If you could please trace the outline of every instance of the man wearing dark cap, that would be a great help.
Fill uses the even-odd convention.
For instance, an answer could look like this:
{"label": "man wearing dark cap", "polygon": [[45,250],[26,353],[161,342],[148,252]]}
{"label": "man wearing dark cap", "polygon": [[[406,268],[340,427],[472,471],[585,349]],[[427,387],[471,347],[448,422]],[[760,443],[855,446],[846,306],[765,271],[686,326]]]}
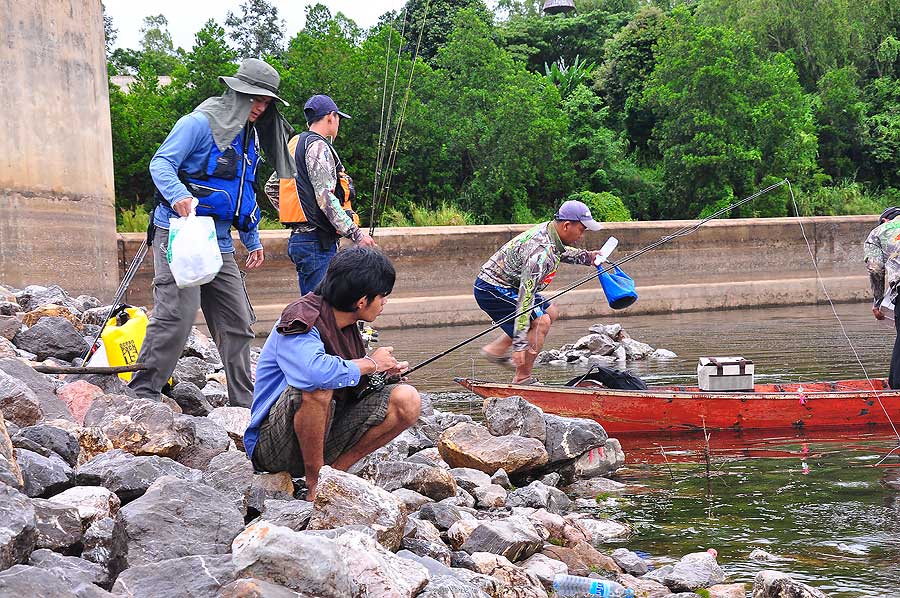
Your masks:
{"label": "man wearing dark cap", "polygon": [[[874,299],[872,311],[876,319],[883,320],[889,311],[894,320],[896,330],[900,333],[900,325],[894,314],[894,308],[900,288],[900,238],[900,221],[894,221],[900,213],[900,207],[889,207],[883,211],[879,218],[879,224],[869,234],[864,245],[864,254]],[[900,336],[895,339],[888,380],[891,389],[900,389]]]}
{"label": "man wearing dark cap", "polygon": [[313,292],[324,276],[329,263],[336,253],[339,239],[345,237],[362,246],[375,246],[374,240],[360,228],[344,207],[352,188],[352,181],[342,186],[340,180],[349,181],[342,163],[332,144],[337,136],[341,119],[350,119],[350,116],[339,110],[335,102],[327,95],[314,95],[305,103],[304,112],[309,129],[289,141],[289,148],[295,159],[296,179],[286,181],[275,172],[265,186],[266,195],[278,210],[281,222],[292,230],[288,246],[288,253],[297,270],[301,295]]}
{"label": "man wearing dark cap", "polygon": [[527,312],[501,325],[502,335],[481,349],[481,354],[490,361],[503,364],[509,362],[508,351],[512,350],[511,362],[517,368],[512,383],[531,384],[537,382],[532,376],[533,364],[544,343],[547,333],[558,315],[558,308],[545,301],[539,293],[550,284],[561,261],[569,263],[590,266],[599,252],[582,250],[570,246],[580,241],[586,230],[598,231],[602,226],[592,218],[589,208],[582,202],[571,200],[563,203],[552,221],[542,223],[522,233],[502,246],[484,265],[474,284],[474,296],[480,308],[496,322],[501,322],[516,313]]}
{"label": "man wearing dark cap", "polygon": [[[264,255],[258,232],[260,212],[253,189],[261,148],[271,164],[284,176],[294,176],[294,166],[286,145],[293,130],[276,109],[275,102],[287,103],[278,96],[279,76],[275,69],[263,61],[253,58],[242,61],[235,76],[218,78],[227,87],[222,96],[207,99],[192,112],[178,120],[151,160],[149,169],[157,190],[158,201],[148,239],[153,246],[155,275],[153,282],[154,307],[138,360],[148,368],[135,374],[130,384],[138,396],[158,400],[162,388],[171,375],[188,339],[198,308],[202,309],[207,324],[220,352],[226,373],[229,401],[234,406],[250,407],[253,389],[250,377],[250,346],[254,316],[234,253],[230,228],[235,227],[249,255],[245,264],[248,269],[262,266]],[[192,214],[213,217],[223,265],[214,280],[199,287],[180,288],[176,285],[167,260],[169,221]]]}

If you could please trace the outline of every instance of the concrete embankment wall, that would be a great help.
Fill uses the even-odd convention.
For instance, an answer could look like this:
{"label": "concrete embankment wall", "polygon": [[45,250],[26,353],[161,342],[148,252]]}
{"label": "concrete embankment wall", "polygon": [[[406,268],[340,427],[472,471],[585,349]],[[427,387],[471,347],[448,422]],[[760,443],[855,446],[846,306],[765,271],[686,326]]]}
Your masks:
{"label": "concrete embankment wall", "polygon": [[3,3],[0,13],[0,103],[3,107],[3,131],[0,135],[0,282],[15,286],[30,284],[59,284],[73,293],[112,294],[117,285],[118,260],[115,225],[112,146],[103,25],[100,2],[70,2],[55,0],[22,0]]}
{"label": "concrete embankment wall", "polygon": [[[816,264],[830,298],[839,302],[863,301],[869,298],[869,284],[862,257],[862,243],[877,218],[873,216],[804,218],[802,222],[815,264],[796,218],[713,220],[689,235],[674,240],[622,266],[635,280],[640,300],[629,309],[616,313],[616,318],[636,314],[824,303],[826,296],[816,278]],[[394,261],[398,274],[395,290],[376,326],[381,328],[488,323],[472,297],[471,286],[483,262],[503,243],[527,228],[524,224],[467,227],[389,228],[376,230],[376,240]],[[267,261],[261,269],[247,273],[247,287],[259,320],[255,328],[259,334],[268,333],[284,305],[298,296],[296,273],[287,255],[288,231],[262,231]],[[611,234],[619,239],[619,247],[612,257],[617,260],[694,222],[690,221],[609,223],[602,232],[587,234],[583,246],[597,249]],[[556,299],[565,317],[603,317],[612,314],[595,280]],[[131,286],[127,300],[133,304],[151,305],[152,260],[148,258]],[[591,273],[588,268],[563,264],[545,296]],[[124,234],[119,237],[121,272],[143,240],[143,234]]]}

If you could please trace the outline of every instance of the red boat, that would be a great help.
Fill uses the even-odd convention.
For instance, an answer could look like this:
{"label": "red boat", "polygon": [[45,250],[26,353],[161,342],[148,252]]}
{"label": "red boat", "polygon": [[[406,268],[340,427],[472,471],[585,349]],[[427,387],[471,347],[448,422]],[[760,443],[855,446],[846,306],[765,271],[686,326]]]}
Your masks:
{"label": "red boat", "polygon": [[521,396],[546,412],[564,416],[589,418],[599,422],[610,435],[630,433],[698,431],[702,429],[739,431],[753,429],[855,429],[900,423],[900,390],[888,389],[885,379],[855,380],[796,384],[756,384],[753,391],[707,392],[696,387],[682,386],[652,387],[646,390],[621,390],[599,387],[589,382],[574,387],[562,386],[532,386],[483,382],[472,379],[457,378],[456,382],[482,397],[496,397]]}

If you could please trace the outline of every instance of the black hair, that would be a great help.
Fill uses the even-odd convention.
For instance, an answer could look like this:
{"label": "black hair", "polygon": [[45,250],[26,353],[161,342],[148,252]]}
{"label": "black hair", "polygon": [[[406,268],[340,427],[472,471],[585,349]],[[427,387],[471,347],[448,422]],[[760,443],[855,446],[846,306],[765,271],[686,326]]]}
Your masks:
{"label": "black hair", "polygon": [[379,249],[357,246],[338,252],[331,261],[327,269],[325,277],[315,290],[316,294],[322,296],[325,301],[339,311],[348,312],[355,311],[357,302],[364,296],[369,304],[379,295],[386,296],[392,291],[396,276],[395,270],[389,259]]}
{"label": "black hair", "polygon": [[325,114],[320,116],[314,116],[314,111],[310,108],[309,111],[304,110],[308,127],[315,123],[321,120],[330,113]]}

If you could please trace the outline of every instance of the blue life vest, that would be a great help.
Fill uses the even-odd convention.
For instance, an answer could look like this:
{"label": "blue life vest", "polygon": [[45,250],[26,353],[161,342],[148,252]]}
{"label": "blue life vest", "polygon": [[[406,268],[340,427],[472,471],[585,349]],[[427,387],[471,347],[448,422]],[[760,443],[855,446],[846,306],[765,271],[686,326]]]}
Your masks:
{"label": "blue life vest", "polygon": [[255,132],[251,126],[251,138],[245,153],[243,148],[246,129],[237,135],[229,147],[222,151],[213,143],[205,171],[190,173],[179,171],[179,177],[199,203],[196,210],[197,215],[210,216],[219,220],[232,222],[237,229],[246,232],[257,226],[261,213],[256,201],[255,182],[257,167],[260,160]]}

